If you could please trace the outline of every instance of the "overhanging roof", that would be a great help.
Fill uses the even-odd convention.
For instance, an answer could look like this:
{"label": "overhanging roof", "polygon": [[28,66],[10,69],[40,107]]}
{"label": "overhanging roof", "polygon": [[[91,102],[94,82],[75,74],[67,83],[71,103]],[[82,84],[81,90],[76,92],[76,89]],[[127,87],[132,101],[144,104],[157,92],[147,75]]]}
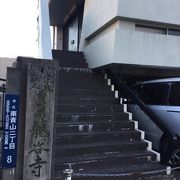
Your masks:
{"label": "overhanging roof", "polygon": [[50,24],[53,26],[63,26],[67,17],[68,17],[68,14],[73,11],[73,9],[83,2],[85,0],[49,0],[49,10],[50,20]]}

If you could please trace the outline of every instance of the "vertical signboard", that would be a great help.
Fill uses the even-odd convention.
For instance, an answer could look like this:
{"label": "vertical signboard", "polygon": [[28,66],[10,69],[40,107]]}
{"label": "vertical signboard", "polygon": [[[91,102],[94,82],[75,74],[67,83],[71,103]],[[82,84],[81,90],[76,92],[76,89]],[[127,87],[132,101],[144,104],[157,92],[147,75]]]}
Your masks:
{"label": "vertical signboard", "polygon": [[3,144],[3,151],[2,164],[3,168],[12,168],[16,166],[16,162],[17,146],[17,141],[18,123],[19,104],[19,97],[18,95],[6,94],[5,99],[4,119],[4,125]]}

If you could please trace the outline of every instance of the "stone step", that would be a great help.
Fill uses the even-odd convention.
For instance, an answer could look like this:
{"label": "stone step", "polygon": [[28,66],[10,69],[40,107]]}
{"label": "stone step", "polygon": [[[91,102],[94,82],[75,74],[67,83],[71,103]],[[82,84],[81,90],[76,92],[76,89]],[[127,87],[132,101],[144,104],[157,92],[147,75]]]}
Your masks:
{"label": "stone step", "polygon": [[84,89],[61,89],[61,88],[57,90],[58,95],[59,99],[61,97],[65,98],[68,97],[66,98],[71,97],[81,97],[79,98],[84,97],[90,98],[99,97],[115,97],[115,93],[109,90],[96,90],[90,89],[92,90]]}
{"label": "stone step", "polygon": [[71,58],[68,59],[67,58],[65,62],[63,59],[61,60],[62,59],[58,59],[59,66],[62,67],[67,67],[82,68],[88,68],[88,64],[83,61],[85,60],[80,61],[76,59],[77,60],[75,60]]}
{"label": "stone step", "polygon": [[74,171],[79,171],[80,169],[84,169],[98,167],[102,167],[100,168],[106,167],[111,161],[111,164],[116,165],[121,165],[123,166],[128,164],[130,165],[139,163],[137,164],[140,164],[150,162],[156,162],[156,157],[154,153],[146,151],[136,151],[132,152],[119,153],[101,154],[94,154],[87,156],[80,156],[60,158],[56,158],[55,162],[56,166],[55,167],[55,171],[61,171],[61,172],[65,169],[67,169],[70,164]]}
{"label": "stone step", "polygon": [[103,142],[84,144],[75,144],[67,145],[55,146],[55,158],[61,157],[76,156],[84,156],[90,154],[105,154],[115,152],[120,152],[137,151],[146,150],[147,146],[147,143],[142,141],[137,141],[129,142],[125,141],[120,142],[118,141],[116,142]]}
{"label": "stone step", "polygon": [[107,85],[108,84],[104,81],[96,79],[92,80],[94,79],[90,79],[86,78],[88,79],[77,78],[77,79],[72,81],[72,80],[69,79],[71,78],[65,78],[61,79],[61,77],[58,84],[58,89],[73,89],[77,87],[80,89],[91,90],[101,90],[101,89],[110,91],[111,89],[111,87]]}
{"label": "stone step", "polygon": [[60,123],[56,124],[56,129],[55,127],[56,133],[56,134],[61,133],[71,133],[88,132],[108,132],[115,131],[130,130],[134,130],[134,123],[130,121],[125,121],[113,122],[106,122],[98,121],[100,122],[96,122],[92,123],[92,122],[87,123],[89,122],[84,123],[80,122],[74,123]]}
{"label": "stone step", "polygon": [[90,98],[86,97],[66,97],[62,98],[64,97],[61,97],[57,98],[57,104],[83,104],[81,105],[88,104],[118,104],[119,102],[119,100],[113,97],[94,97]]}
{"label": "stone step", "polygon": [[[84,72],[77,71],[73,71],[67,72],[59,70],[58,77],[59,75],[59,82],[65,82],[67,81],[72,83],[73,82],[78,82],[85,83],[86,81],[90,82],[94,82],[102,84],[104,82],[106,82],[106,84],[108,83],[104,80],[104,76],[102,74],[92,73],[87,73],[83,71]],[[73,81],[71,80],[73,79]],[[79,86],[79,83],[78,84]]]}
{"label": "stone step", "polygon": [[[164,169],[164,167],[159,164],[155,162],[153,163],[148,163],[149,162],[142,164],[143,163],[137,164],[139,163],[135,164],[129,165],[128,164],[123,166],[119,165],[107,166],[102,168],[98,168],[97,170],[96,166],[93,170],[93,168],[87,168],[87,170],[79,171],[79,173],[84,174],[103,174],[123,174],[128,173],[133,174],[129,177],[131,177],[131,179],[135,179],[142,178],[150,175],[143,175],[143,173],[147,173],[150,172]],[[78,172],[76,173],[75,171],[74,176],[76,176],[75,173],[78,174]],[[76,179],[75,177],[72,178]],[[127,179],[128,177],[128,176],[126,177]],[[120,179],[122,179],[121,176]]]}
{"label": "stone step", "polygon": [[79,59],[73,59],[71,58],[67,59],[66,57],[66,60],[62,59],[58,59],[59,66],[62,67],[67,67],[82,68],[88,68],[88,64],[84,62],[84,58],[81,62]]}
{"label": "stone step", "polygon": [[128,114],[123,112],[118,112],[120,113],[112,113],[92,114],[85,114],[67,113],[57,113],[56,116],[56,123],[63,123],[68,122],[66,123],[81,122],[94,122],[99,121],[106,122],[123,121],[128,120],[129,122],[129,116]]}
{"label": "stone step", "polygon": [[53,59],[58,59],[63,58],[67,59],[65,58],[71,57],[79,59],[84,58],[84,56],[83,52],[68,51],[62,50],[52,50]]}
{"label": "stone step", "polygon": [[64,67],[68,68],[66,67],[73,68],[88,68],[88,64],[86,63],[84,59],[75,59],[71,58],[67,59],[68,58],[64,59],[63,58],[61,59],[54,59],[58,62],[59,66],[60,67]]}
{"label": "stone step", "polygon": [[[109,176],[111,177],[107,176],[103,177],[104,176],[98,177],[73,177],[73,180],[179,180],[179,177],[177,177],[173,175],[168,176],[164,173],[157,173],[160,174],[156,176],[152,176],[148,177],[147,175],[141,175],[134,173],[136,175],[126,176],[119,176],[121,177],[115,176],[113,177]],[[61,178],[59,179],[58,177],[54,180],[60,180]]]}
{"label": "stone step", "polygon": [[79,143],[77,144],[86,143],[104,142],[121,141],[130,141],[128,142],[136,141],[141,139],[141,135],[140,132],[133,130],[125,130],[121,131],[117,131],[99,132],[88,132],[70,133],[66,133],[68,132],[62,133],[63,132],[56,133],[55,144],[56,145],[70,144],[74,144]]}
{"label": "stone step", "polygon": [[179,176],[180,178],[179,174],[177,177],[174,173],[170,175],[166,175],[165,172],[164,173],[160,173],[160,175],[156,175],[147,177],[144,177],[144,180],[179,180],[180,179]]}
{"label": "stone step", "polygon": [[94,73],[93,70],[92,70],[88,68],[78,68],[64,67],[59,67],[59,72],[64,72],[69,73],[70,72],[71,73],[76,72],[80,72],[86,74],[93,74]]}
{"label": "stone step", "polygon": [[59,64],[60,67],[64,67],[77,68],[87,68],[88,66],[88,64],[87,64],[83,54],[82,52],[78,52],[66,51],[54,50],[52,51],[53,59],[58,60]]}
{"label": "stone step", "polygon": [[104,75],[100,73],[93,72],[93,71],[89,69],[75,68],[59,68],[58,75],[60,79],[67,79],[65,78],[69,79],[67,78],[71,79],[71,82],[73,77],[75,81],[77,77],[78,80],[78,78],[81,79],[81,78],[84,79],[89,79],[93,80],[98,79],[104,81]]}
{"label": "stone step", "polygon": [[79,105],[81,104],[75,105],[60,104],[58,105],[57,106],[57,112],[60,113],[84,113],[82,114],[87,113],[89,114],[94,113],[92,114],[97,113],[110,113],[115,112],[115,113],[119,112],[123,112],[124,111],[123,106],[124,105],[118,104],[117,105],[111,104],[99,104],[83,105]]}

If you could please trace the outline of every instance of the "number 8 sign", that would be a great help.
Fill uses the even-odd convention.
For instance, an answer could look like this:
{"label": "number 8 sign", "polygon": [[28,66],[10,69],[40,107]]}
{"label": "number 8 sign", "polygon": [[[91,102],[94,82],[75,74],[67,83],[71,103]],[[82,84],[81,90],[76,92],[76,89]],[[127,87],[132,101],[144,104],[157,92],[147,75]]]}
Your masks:
{"label": "number 8 sign", "polygon": [[3,149],[2,164],[3,168],[12,168],[16,166],[17,147],[17,141],[18,123],[19,104],[19,97],[18,95],[6,94],[5,99],[5,103],[4,122],[4,127],[3,132],[4,130],[3,137]]}
{"label": "number 8 sign", "polygon": [[8,156],[7,157],[7,163],[12,163],[12,156],[10,155]]}

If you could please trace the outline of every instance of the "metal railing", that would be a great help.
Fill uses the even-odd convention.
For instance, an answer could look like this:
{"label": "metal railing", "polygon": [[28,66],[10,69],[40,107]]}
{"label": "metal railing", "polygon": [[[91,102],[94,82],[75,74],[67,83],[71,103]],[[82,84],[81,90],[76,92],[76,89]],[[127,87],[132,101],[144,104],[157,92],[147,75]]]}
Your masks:
{"label": "metal railing", "polygon": [[[164,178],[162,177],[168,178],[166,177],[170,178],[174,178],[174,180],[176,180],[176,176],[174,172],[178,170],[180,170],[180,167],[170,168],[172,167],[168,166],[158,170],[146,171],[139,173],[132,172],[126,173],[107,174],[96,174],[88,173],[90,174],[82,173],[75,173],[74,172],[73,177],[82,177],[80,178],[84,177],[89,178],[87,177],[96,178],[100,178],[104,177],[105,178],[110,177],[108,178],[116,177],[121,178],[126,177],[130,177],[134,179],[142,179],[140,178],[144,179],[145,176],[151,176],[149,175],[156,176],[161,175],[162,179]],[[64,180],[72,180],[67,178]],[[72,179],[72,175],[71,173],[71,177]],[[179,178],[179,175],[178,176]]]}
{"label": "metal railing", "polygon": [[132,90],[126,86],[126,84],[121,82],[120,78],[110,70],[108,69],[109,70],[105,70],[105,71],[110,79],[111,79],[113,83],[119,92],[121,96],[121,98],[124,98],[133,100],[133,102],[139,106],[144,112],[157,126],[165,135],[171,142],[173,146],[173,147],[177,147],[180,148],[180,139],[178,135],[174,132],[172,128],[171,128],[156,114],[140,99],[136,96]]}
{"label": "metal railing", "polygon": [[110,178],[114,177],[113,178],[129,177],[137,179],[144,179],[145,176],[157,176],[161,175],[162,179],[165,178],[172,178],[176,180],[177,177],[179,177],[179,173],[176,172],[178,171],[179,172],[180,168],[180,167],[176,167],[172,168],[169,166],[163,168],[162,169],[154,170],[145,171],[140,173],[131,172],[127,173],[117,173],[113,174],[96,173],[98,174],[92,173],[73,173],[73,172],[72,168],[68,169],[66,169],[63,171],[64,175],[64,180],[71,180],[75,178],[73,177],[87,178],[88,180],[89,176],[91,178]]}

